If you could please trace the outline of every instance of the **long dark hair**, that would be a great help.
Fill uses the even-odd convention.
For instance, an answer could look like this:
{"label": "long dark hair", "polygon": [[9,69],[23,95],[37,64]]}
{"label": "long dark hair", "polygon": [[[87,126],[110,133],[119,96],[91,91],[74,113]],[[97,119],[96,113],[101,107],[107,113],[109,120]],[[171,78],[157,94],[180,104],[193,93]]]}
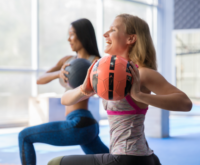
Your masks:
{"label": "long dark hair", "polygon": [[94,55],[100,57],[99,50],[98,50],[96,38],[94,29],[92,24],[88,19],[82,18],[84,19],[79,19],[71,23],[71,24],[75,30],[76,32],[76,34],[78,38],[87,52],[91,55]]}

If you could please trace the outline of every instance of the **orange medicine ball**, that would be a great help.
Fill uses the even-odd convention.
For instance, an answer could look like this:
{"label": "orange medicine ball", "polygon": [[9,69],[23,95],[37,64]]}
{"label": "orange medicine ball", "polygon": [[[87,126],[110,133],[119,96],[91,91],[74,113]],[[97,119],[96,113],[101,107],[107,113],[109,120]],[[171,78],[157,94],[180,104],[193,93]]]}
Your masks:
{"label": "orange medicine ball", "polygon": [[93,67],[91,72],[90,77],[91,84],[94,90],[99,96],[100,97],[107,100],[120,100],[124,98],[130,91],[130,89],[132,85],[133,80],[132,75],[129,69],[129,65],[130,65],[128,60],[122,57],[114,55],[107,55],[97,61]]}

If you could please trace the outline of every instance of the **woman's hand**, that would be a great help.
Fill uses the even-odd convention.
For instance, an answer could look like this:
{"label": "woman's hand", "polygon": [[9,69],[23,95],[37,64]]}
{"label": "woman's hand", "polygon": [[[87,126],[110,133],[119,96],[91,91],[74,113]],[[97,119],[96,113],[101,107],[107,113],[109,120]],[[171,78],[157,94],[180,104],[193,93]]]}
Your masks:
{"label": "woman's hand", "polygon": [[130,63],[131,67],[130,65],[129,68],[133,77],[133,82],[130,92],[130,96],[137,101],[137,97],[140,92],[140,77],[139,72],[135,64],[131,61]]}
{"label": "woman's hand", "polygon": [[82,90],[89,95],[95,94],[94,93],[94,91],[91,85],[90,80],[90,74],[93,67],[97,61],[98,60],[95,60],[90,67],[87,72],[86,78],[85,79],[82,85]]}
{"label": "woman's hand", "polygon": [[65,71],[65,68],[71,64],[64,64],[61,68],[59,75],[59,77],[63,79],[65,83],[66,82],[67,84],[68,79],[65,75],[65,74],[69,74],[69,72]]}

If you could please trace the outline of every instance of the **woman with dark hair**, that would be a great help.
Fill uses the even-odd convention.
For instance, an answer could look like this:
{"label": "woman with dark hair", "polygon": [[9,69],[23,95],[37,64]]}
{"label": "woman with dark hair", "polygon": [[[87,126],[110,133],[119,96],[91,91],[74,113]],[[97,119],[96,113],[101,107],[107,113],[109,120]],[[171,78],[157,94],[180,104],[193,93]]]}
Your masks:
{"label": "woman with dark hair", "polygon": [[[36,156],[33,144],[37,142],[49,144],[59,146],[80,145],[83,150],[86,154],[90,154],[107,153],[109,152],[108,148],[104,144],[98,136],[99,132],[99,126],[97,122],[92,115],[88,109],[88,99],[87,99],[66,107],[66,121],[51,122],[31,127],[26,128],[19,133],[19,144],[20,156],[22,165],[36,165]],[[46,84],[53,80],[58,78],[62,86],[66,88],[66,91],[70,89],[67,82],[67,78],[63,75],[68,73],[63,69],[68,66],[70,61],[76,58],[83,58],[89,60],[91,63],[95,60],[100,58],[100,55],[98,49],[94,30],[92,25],[90,21],[86,19],[79,19],[79,20],[72,22],[69,31],[69,36],[68,40],[71,46],[71,49],[78,54],[75,56],[66,56],[59,60],[57,64],[46,72],[46,73],[38,78],[37,84]]]}

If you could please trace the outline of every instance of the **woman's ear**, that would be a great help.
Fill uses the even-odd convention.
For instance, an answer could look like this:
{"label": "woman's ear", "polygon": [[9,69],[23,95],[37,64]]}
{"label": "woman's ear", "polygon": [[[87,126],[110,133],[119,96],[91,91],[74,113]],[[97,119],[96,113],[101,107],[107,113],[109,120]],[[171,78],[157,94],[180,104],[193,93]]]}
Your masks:
{"label": "woman's ear", "polygon": [[137,35],[135,34],[131,34],[133,35],[129,35],[127,43],[131,45],[131,44],[135,43],[137,39]]}

